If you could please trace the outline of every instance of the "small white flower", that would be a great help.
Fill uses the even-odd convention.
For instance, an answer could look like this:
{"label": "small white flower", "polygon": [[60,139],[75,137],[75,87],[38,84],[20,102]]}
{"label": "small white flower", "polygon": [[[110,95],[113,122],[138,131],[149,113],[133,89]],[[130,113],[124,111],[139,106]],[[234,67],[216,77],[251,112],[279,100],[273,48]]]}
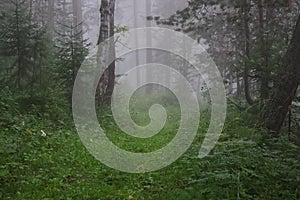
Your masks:
{"label": "small white flower", "polygon": [[42,134],[41,135],[42,137],[46,137],[47,135],[42,129],[41,132]]}

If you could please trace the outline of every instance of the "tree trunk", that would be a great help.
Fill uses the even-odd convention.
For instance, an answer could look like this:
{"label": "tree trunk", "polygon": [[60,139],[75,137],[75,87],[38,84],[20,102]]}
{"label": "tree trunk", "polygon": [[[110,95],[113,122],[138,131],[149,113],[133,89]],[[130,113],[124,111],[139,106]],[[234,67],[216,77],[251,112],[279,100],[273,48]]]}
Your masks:
{"label": "tree trunk", "polygon": [[[101,21],[99,37],[98,41],[98,45],[100,44],[107,39],[114,36],[114,20],[115,4],[115,0],[102,0],[101,3],[100,13],[101,15]],[[111,102],[111,97],[113,92],[115,80],[115,62],[113,62],[105,71],[100,79],[98,88],[99,92],[99,98],[100,104],[110,104]],[[104,59],[106,58],[101,58]],[[106,62],[101,62],[104,63]]]}
{"label": "tree trunk", "polygon": [[[138,28],[139,27],[138,24],[139,17],[138,12],[138,0],[134,0],[134,14],[133,12],[134,16],[133,15],[134,19],[134,28]],[[135,63],[137,67],[138,66],[140,65],[140,59],[139,55],[140,57],[139,51],[136,51],[135,54],[135,61],[136,59]],[[141,82],[141,73],[139,67],[137,70],[137,85],[139,86]],[[137,33],[135,36],[135,42],[137,46],[139,46],[139,42],[138,38],[139,40]]]}
{"label": "tree trunk", "polygon": [[264,100],[268,98],[269,96],[268,86],[269,80],[268,59],[268,55],[267,51],[265,38],[264,33],[265,26],[264,13],[264,2],[263,0],[259,0],[258,4],[259,16],[259,34],[260,50],[261,58],[262,56],[263,60],[260,64],[261,65],[260,68],[261,68],[260,73],[260,84],[261,82],[260,89],[260,96],[261,100]]}
{"label": "tree trunk", "polygon": [[[104,95],[104,103],[108,105],[110,105],[115,83],[115,62],[116,61],[112,62],[107,70],[108,75],[108,79],[107,84],[108,82],[107,88]],[[112,37],[114,36],[114,26],[115,22],[114,18],[115,8],[115,0],[110,0],[109,9],[110,10],[109,27],[110,27],[109,36]],[[113,56],[115,59],[115,50],[113,50]]]}
{"label": "tree trunk", "polygon": [[101,18],[100,31],[98,41],[97,43],[98,45],[108,38],[109,34],[109,9],[108,0],[101,0],[101,6],[100,10]]}
{"label": "tree trunk", "polygon": [[48,31],[51,38],[52,41],[54,37],[54,10],[55,0],[49,0],[48,5]]}
{"label": "tree trunk", "polygon": [[283,64],[278,75],[277,79],[278,81],[275,87],[274,92],[270,101],[266,106],[266,108],[262,116],[265,125],[268,130],[269,134],[274,137],[278,137],[289,108],[296,94],[297,89],[300,81],[300,23],[300,16],[299,16],[294,33],[287,52],[284,59]]}
{"label": "tree trunk", "polygon": [[236,79],[237,87],[236,96],[239,98],[240,97],[242,93],[241,90],[241,86],[239,73],[236,72]]}
{"label": "tree trunk", "polygon": [[[75,30],[75,32],[76,30],[75,35],[80,34],[83,32],[83,24],[82,26],[83,19],[82,8],[82,4],[81,0],[73,0],[73,23],[75,28],[76,26]],[[80,37],[82,37],[81,40],[83,40],[83,36]]]}
{"label": "tree trunk", "polygon": [[[244,52],[247,59],[250,59],[250,37],[249,18],[248,14],[249,15],[251,7],[250,6],[248,0],[244,0],[244,3],[242,11],[243,13],[244,26],[245,42],[245,48]],[[251,97],[250,90],[249,71],[248,65],[247,67],[245,64],[244,69],[244,83],[245,97],[248,104],[252,105],[253,103],[253,101]]]}
{"label": "tree trunk", "polygon": [[[146,12],[147,18],[152,15],[152,0],[146,0]],[[147,49],[146,52],[146,63],[148,64],[153,62],[153,50],[151,49]],[[147,47],[148,46],[152,46],[152,35],[151,31],[148,31],[146,34]],[[150,73],[151,71],[150,69],[145,71],[147,71],[146,78],[147,76],[147,82],[150,82],[151,78],[154,75]],[[152,93],[153,89],[153,86],[151,85],[147,85],[146,89],[146,93]],[[149,20],[147,20],[146,23],[146,27],[151,27],[152,25],[151,21]]]}

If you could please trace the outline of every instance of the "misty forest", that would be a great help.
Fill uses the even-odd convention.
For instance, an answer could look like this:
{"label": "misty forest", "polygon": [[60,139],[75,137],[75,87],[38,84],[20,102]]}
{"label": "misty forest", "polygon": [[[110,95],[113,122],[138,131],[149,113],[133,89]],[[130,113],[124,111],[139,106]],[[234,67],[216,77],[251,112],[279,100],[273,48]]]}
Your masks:
{"label": "misty forest", "polygon": [[[28,200],[78,200],[122,199],[126,200],[159,199],[165,200],[240,199],[272,199],[300,200],[300,87],[300,0],[58,0],[0,0],[0,199]],[[152,48],[132,48],[131,43],[141,47],[142,41],[151,46],[164,43],[185,49],[184,56],[193,50],[198,55],[204,54],[212,60],[220,76],[220,82],[224,92],[223,104],[224,111],[215,103],[213,95],[222,96],[222,92],[214,92],[218,84],[213,83],[215,79],[203,73],[197,73],[193,64],[205,66],[207,71],[213,69],[202,61],[183,58],[170,51]],[[102,142],[107,140],[119,149],[146,157],[152,152],[157,152],[177,140],[177,132],[185,131],[179,142],[185,142],[190,136],[189,131],[195,128],[195,132],[189,146],[174,146],[169,156],[181,151],[176,158],[169,162],[170,157],[157,153],[150,165],[131,158],[118,157]],[[105,140],[96,135],[89,137],[94,123],[76,124],[82,118],[76,118],[76,110],[82,111],[89,120],[92,115],[85,106],[92,101],[97,122],[105,133]],[[129,131],[131,123],[118,123],[114,110],[127,104],[128,115],[121,110],[118,116],[121,120],[126,119],[140,127],[151,127],[159,131],[149,137],[138,137]],[[183,77],[193,91],[191,96],[196,97],[197,107],[193,106],[182,83],[175,75],[153,67],[148,63],[164,64]],[[133,85],[135,89],[128,101],[122,100],[122,95],[132,94],[125,89],[119,99],[113,97],[124,79],[128,79],[125,86]],[[90,65],[91,53],[96,50],[95,66],[102,68],[104,73],[91,73],[80,66]],[[95,92],[89,99],[88,91],[76,92],[76,84],[95,85]],[[179,38],[171,35],[183,35],[202,47],[203,52],[198,52]],[[89,73],[95,76],[97,81],[88,78],[77,81],[80,75]],[[157,116],[165,111],[165,122],[161,127],[151,123],[164,121]],[[113,56],[113,61],[104,68],[106,55]],[[118,52],[122,48],[130,52],[118,58]],[[146,30],[145,35],[131,34],[135,30]],[[75,95],[85,100],[77,105]],[[167,85],[160,85],[150,80],[164,81]],[[200,148],[208,154],[198,157]],[[96,155],[92,153],[93,148],[102,149]],[[214,118],[224,115],[224,123]],[[79,134],[80,130],[89,130],[87,135]],[[112,40],[108,50],[105,45],[108,40]],[[182,108],[182,101],[186,101],[189,106]],[[160,30],[168,30],[170,34],[161,34]],[[217,124],[217,128],[211,130],[211,123]],[[145,65],[146,71],[136,67]],[[156,31],[150,31],[150,27],[154,27]],[[106,164],[116,160],[113,164]]]}

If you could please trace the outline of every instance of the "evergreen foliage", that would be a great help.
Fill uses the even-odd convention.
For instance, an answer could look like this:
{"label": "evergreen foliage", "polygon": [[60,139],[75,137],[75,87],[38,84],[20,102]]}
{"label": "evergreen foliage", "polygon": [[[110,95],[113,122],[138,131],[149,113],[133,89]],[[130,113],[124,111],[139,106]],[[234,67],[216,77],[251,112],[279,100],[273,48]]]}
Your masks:
{"label": "evergreen foliage", "polygon": [[[167,26],[183,32],[208,45],[209,52],[219,66],[228,90],[228,112],[224,130],[216,146],[207,157],[200,160],[197,156],[211,119],[210,109],[205,105],[201,107],[201,117],[197,134],[191,148],[173,164],[159,171],[143,174],[128,174],[111,169],[94,159],[82,144],[74,126],[71,111],[71,99],[74,80],[90,46],[82,27],[87,26],[82,22],[76,25],[72,11],[72,1],[64,0],[54,0],[52,12],[47,13],[49,0],[0,0],[0,7],[0,199],[69,199],[127,199],[131,200],[142,199],[276,199],[300,199],[300,159],[299,155],[300,109],[300,94],[293,102],[282,129],[283,134],[276,138],[268,138],[265,130],[257,124],[262,107],[279,80],[278,72],[286,70],[280,64],[294,30],[291,24],[299,13],[300,0],[279,0],[265,1],[264,17],[259,16],[259,0],[190,0],[186,8],[177,12],[168,19],[163,19],[167,14],[160,11],[161,16],[147,16],[148,20],[155,20],[161,25]],[[150,124],[149,108],[156,103],[163,105],[168,116],[163,129],[153,137],[145,139],[132,137],[121,130],[118,126],[109,107],[103,106],[98,114],[98,120],[110,141],[120,148],[131,152],[142,153],[158,150],[164,147],[173,140],[180,125],[181,115],[180,104],[174,95],[161,95],[159,90],[150,94],[145,93],[140,87],[142,92],[136,92],[130,102],[129,111],[133,121],[141,126]],[[177,71],[193,79],[194,74],[189,74],[189,68],[175,56],[168,56]],[[245,98],[241,96],[247,76],[249,78],[250,94],[254,104],[249,106]],[[96,23],[95,14],[90,11],[83,15],[85,20]],[[128,31],[127,26],[112,26],[112,32],[120,33]],[[210,101],[208,89],[203,85],[203,100]],[[275,83],[267,91],[267,98],[263,96],[265,83]],[[160,5],[167,10],[171,3],[181,1],[167,0]],[[99,13],[99,9],[90,1],[90,10]],[[124,58],[117,59],[121,64]]]}
{"label": "evergreen foliage", "polygon": [[3,83],[19,90],[23,90],[31,88],[37,85],[40,86],[43,79],[43,71],[44,64],[47,54],[45,31],[44,27],[40,27],[32,18],[26,1],[15,0],[8,4],[1,4],[5,9],[2,10],[0,20],[0,54],[1,58],[4,58],[4,62],[1,62],[1,83]]}
{"label": "evergreen foliage", "polygon": [[87,39],[83,39],[83,31],[77,32],[78,28],[81,24],[75,26],[61,25],[63,32],[57,32],[59,37],[57,41],[57,47],[56,72],[58,80],[62,85],[69,97],[71,97],[73,85],[78,71],[84,59],[88,52],[88,48],[90,45]]}

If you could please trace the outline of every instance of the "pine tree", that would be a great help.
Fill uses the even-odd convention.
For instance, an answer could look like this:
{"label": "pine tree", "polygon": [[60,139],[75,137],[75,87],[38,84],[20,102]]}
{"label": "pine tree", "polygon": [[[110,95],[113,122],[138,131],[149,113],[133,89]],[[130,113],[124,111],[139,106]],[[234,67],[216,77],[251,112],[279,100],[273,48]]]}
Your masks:
{"label": "pine tree", "polygon": [[43,59],[45,55],[45,31],[44,27],[39,27],[32,19],[29,7],[27,2],[23,0],[16,0],[12,1],[2,1],[1,4],[2,9],[0,20],[0,53],[1,57],[8,58],[6,62],[2,63],[2,68],[6,69],[6,75],[3,81],[7,84],[12,86],[20,90],[31,88],[36,84],[40,84],[42,65]]}
{"label": "pine tree", "polygon": [[87,39],[83,39],[83,31],[78,32],[78,26],[82,26],[79,24],[76,26],[61,25],[63,26],[64,33],[57,33],[59,36],[58,42],[57,70],[58,78],[63,81],[61,83],[67,93],[69,97],[71,97],[73,85],[78,71],[84,59],[87,54],[88,48],[90,45]]}

